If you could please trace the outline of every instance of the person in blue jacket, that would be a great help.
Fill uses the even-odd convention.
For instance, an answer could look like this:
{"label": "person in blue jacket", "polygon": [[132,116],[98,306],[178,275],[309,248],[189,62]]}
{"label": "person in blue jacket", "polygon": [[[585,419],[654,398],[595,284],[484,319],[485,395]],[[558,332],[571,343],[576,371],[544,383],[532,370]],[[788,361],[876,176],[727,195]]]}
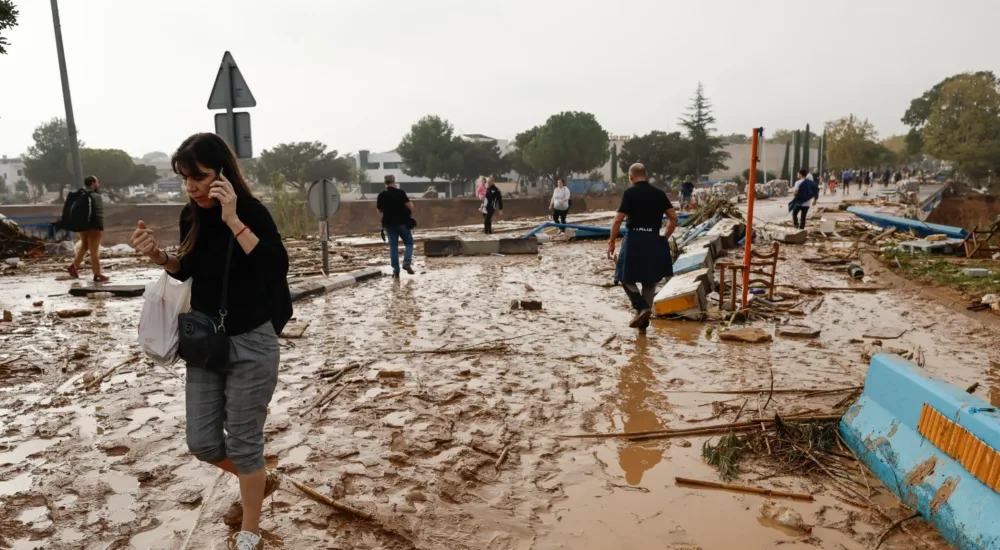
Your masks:
{"label": "person in blue jacket", "polygon": [[814,205],[818,200],[818,186],[809,176],[806,170],[800,170],[798,173],[798,178],[792,189],[793,197],[789,205],[789,209],[792,213],[794,226],[800,229],[805,229],[805,224],[811,200]]}

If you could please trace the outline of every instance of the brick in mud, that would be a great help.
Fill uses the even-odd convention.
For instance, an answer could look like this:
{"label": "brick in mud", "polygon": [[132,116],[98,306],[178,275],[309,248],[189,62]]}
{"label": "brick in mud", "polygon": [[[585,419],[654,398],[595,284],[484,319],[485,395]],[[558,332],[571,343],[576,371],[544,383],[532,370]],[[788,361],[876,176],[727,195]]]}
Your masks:
{"label": "brick in mud", "polygon": [[542,302],[535,300],[521,300],[519,304],[521,309],[529,311],[538,311],[542,310]]}

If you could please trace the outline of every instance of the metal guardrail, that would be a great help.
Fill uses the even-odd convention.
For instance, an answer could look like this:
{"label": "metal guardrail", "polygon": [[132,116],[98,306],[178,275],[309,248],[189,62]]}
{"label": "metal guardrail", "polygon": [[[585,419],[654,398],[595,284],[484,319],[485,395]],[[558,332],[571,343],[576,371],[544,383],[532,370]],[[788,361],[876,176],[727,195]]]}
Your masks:
{"label": "metal guardrail", "polygon": [[8,217],[6,218],[16,223],[22,232],[31,237],[50,242],[68,241],[72,241],[72,235],[70,231],[66,230],[60,230],[55,227],[56,219],[51,216],[22,216],[18,217]]}

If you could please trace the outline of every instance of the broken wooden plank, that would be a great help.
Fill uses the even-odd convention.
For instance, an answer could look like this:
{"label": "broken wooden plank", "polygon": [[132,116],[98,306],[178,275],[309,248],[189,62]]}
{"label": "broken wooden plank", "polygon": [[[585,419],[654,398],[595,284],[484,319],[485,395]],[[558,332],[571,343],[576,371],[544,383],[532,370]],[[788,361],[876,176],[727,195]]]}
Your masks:
{"label": "broken wooden plank", "polygon": [[90,294],[107,292],[112,294],[117,297],[141,297],[144,293],[145,285],[107,285],[98,287],[76,287],[69,290],[70,295],[77,297],[85,297]]}

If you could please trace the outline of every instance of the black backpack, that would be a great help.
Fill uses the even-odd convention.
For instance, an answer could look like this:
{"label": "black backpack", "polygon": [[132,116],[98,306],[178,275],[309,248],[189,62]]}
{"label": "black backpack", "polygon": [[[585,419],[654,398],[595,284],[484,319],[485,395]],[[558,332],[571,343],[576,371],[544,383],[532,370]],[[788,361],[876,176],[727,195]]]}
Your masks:
{"label": "black backpack", "polygon": [[89,192],[82,188],[68,194],[64,204],[62,216],[57,225],[58,228],[76,232],[89,230],[91,225],[91,221],[93,214],[93,202]]}

